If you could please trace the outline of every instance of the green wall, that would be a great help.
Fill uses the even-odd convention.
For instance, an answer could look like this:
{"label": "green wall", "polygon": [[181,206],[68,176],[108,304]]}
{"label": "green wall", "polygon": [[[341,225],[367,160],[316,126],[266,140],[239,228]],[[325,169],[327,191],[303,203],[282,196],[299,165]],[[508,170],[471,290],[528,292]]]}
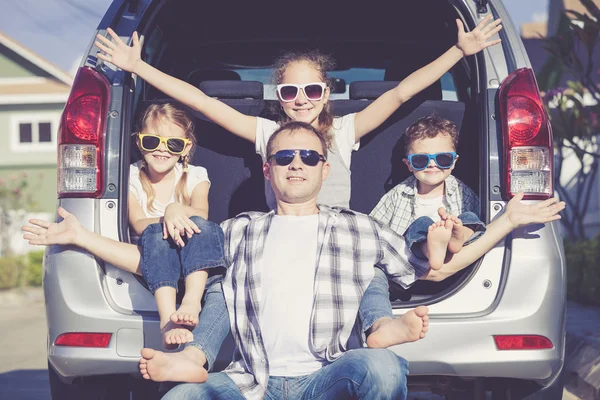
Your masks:
{"label": "green wall", "polygon": [[0,78],[15,78],[38,77],[50,77],[50,74],[15,53],[11,50],[0,44]]}
{"label": "green wall", "polygon": [[4,167],[0,166],[0,186],[5,188],[7,187],[12,188],[23,179],[27,180],[28,185],[24,192],[26,196],[30,195],[33,205],[31,207],[24,203],[23,206],[28,211],[41,211],[54,213],[57,205],[57,195],[56,191],[57,179],[57,172],[55,164],[48,166],[34,166]]}

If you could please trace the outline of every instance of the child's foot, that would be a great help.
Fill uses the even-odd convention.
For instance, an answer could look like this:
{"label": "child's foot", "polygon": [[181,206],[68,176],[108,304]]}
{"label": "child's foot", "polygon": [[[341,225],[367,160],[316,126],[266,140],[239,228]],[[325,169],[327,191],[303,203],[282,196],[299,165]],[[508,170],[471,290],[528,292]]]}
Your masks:
{"label": "child's foot", "polygon": [[193,335],[191,331],[184,326],[176,324],[171,321],[167,321],[163,324],[161,321],[161,331],[163,338],[163,345],[165,349],[170,350],[177,348],[178,345],[183,344],[189,342],[193,340]]}
{"label": "child's foot", "polygon": [[180,352],[174,353],[166,353],[148,348],[142,349],[141,353],[142,357],[139,363],[139,368],[142,375],[145,379],[150,379],[157,382],[170,381],[176,382],[203,383],[208,379],[208,374],[201,361],[193,355],[192,351],[188,351],[189,347]]}
{"label": "child's foot", "polygon": [[199,315],[200,311],[200,302],[197,303],[187,302],[184,300],[181,304],[177,311],[170,316],[170,320],[175,324],[187,326],[193,328],[198,324]]}
{"label": "child's foot", "polygon": [[428,256],[429,264],[432,270],[438,270],[442,268],[445,259],[449,241],[451,237],[453,226],[453,221],[449,219],[443,221],[439,221],[431,225],[428,230],[427,243]]}
{"label": "child's foot", "polygon": [[386,348],[390,346],[416,341],[424,338],[428,330],[429,321],[428,310],[427,306],[419,306],[416,309],[409,311],[399,318],[387,318],[376,321],[373,326],[372,331],[367,338],[367,345],[371,348]]}
{"label": "child's foot", "polygon": [[453,221],[454,225],[453,225],[451,237],[448,244],[448,251],[454,254],[460,252],[464,244],[470,235],[466,232],[471,230],[465,227],[462,222],[458,217],[454,216],[448,216]]}

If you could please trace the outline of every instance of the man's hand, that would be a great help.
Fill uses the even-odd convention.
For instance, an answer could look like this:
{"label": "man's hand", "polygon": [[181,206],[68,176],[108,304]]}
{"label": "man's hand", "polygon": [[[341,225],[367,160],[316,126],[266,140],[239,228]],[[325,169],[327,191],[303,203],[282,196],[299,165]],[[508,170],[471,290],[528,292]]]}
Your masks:
{"label": "man's hand", "polygon": [[22,230],[29,233],[24,235],[23,238],[28,240],[29,244],[36,245],[71,244],[76,244],[76,241],[83,229],[76,217],[69,213],[61,207],[58,208],[58,215],[64,219],[58,223],[52,223],[44,220],[34,219],[29,220],[29,223],[33,225],[23,226]]}
{"label": "man's hand", "polygon": [[505,213],[509,221],[513,227],[513,229],[530,224],[552,222],[550,221],[558,220],[562,217],[558,213],[565,208],[565,202],[558,202],[558,199],[554,197],[538,203],[530,204],[525,204],[521,202],[524,195],[523,193],[517,193],[508,203],[505,209]]}
{"label": "man's hand", "polygon": [[479,23],[473,31],[467,33],[461,20],[457,18],[456,22],[458,27],[458,40],[456,46],[463,54],[465,56],[473,55],[490,46],[500,43],[500,39],[492,41],[488,41],[490,38],[502,29],[501,20],[499,19],[489,22],[493,16],[489,15]]}
{"label": "man's hand", "polygon": [[182,247],[186,244],[181,237],[186,234],[189,239],[195,233],[200,233],[200,230],[192,220],[186,216],[184,205],[179,203],[171,203],[166,207],[163,221],[163,238],[166,239],[170,236],[176,244]]}
{"label": "man's hand", "polygon": [[114,41],[114,42],[99,34],[97,36],[98,41],[95,41],[95,45],[106,54],[98,53],[98,58],[111,63],[119,68],[129,72],[135,72],[136,65],[141,61],[141,47],[137,32],[134,32],[132,36],[132,47],[128,46],[110,27],[107,31]]}

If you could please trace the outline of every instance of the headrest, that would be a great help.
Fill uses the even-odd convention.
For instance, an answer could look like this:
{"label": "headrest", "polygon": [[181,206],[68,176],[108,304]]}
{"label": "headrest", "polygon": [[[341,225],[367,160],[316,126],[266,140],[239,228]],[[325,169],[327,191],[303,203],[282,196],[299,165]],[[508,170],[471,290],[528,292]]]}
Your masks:
{"label": "headrest", "polygon": [[349,94],[349,98],[355,100],[375,100],[384,93],[389,90],[397,86],[400,83],[397,81],[355,81],[350,83]]}
{"label": "headrest", "polygon": [[200,83],[199,87],[207,96],[223,99],[263,99],[263,86],[262,82],[254,81],[242,81],[220,80],[209,80]]}
{"label": "headrest", "polygon": [[198,87],[202,81],[217,80],[223,80],[240,81],[241,79],[240,75],[235,71],[230,70],[212,69],[199,69],[191,72],[186,79],[186,83],[187,82],[194,86]]}

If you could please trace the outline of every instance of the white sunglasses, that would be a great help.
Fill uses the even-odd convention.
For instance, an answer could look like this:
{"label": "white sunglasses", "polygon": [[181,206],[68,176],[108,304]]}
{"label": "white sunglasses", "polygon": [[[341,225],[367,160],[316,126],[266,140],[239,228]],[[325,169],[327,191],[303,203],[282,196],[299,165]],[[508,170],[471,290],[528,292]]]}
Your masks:
{"label": "white sunglasses", "polygon": [[316,101],[321,100],[327,87],[326,83],[320,82],[313,82],[315,83],[299,84],[281,84],[277,85],[277,91],[282,102],[291,102],[296,100],[301,89],[303,90],[304,94],[308,100],[312,101]]}

